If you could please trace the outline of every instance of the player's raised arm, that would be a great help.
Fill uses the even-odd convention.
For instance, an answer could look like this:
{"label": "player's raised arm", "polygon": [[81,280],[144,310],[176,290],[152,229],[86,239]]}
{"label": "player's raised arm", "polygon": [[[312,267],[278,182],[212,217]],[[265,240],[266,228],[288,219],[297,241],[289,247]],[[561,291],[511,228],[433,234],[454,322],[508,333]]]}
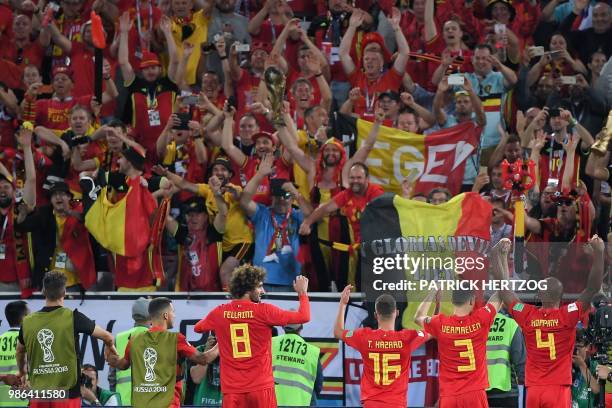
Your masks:
{"label": "player's raised arm", "polygon": [[501,308],[503,304],[503,303],[499,294],[499,292],[495,292],[489,299],[487,303],[493,307],[494,307],[496,312],[498,312]]}
{"label": "player's raised arm", "polygon": [[604,263],[604,256],[605,245],[602,239],[598,235],[594,235],[584,247],[585,253],[590,254],[593,258],[593,264],[587,280],[587,284],[585,289],[581,294],[578,299],[583,305],[584,310],[588,310],[591,302],[594,295],[600,291],[603,279]]}
{"label": "player's raised arm", "polygon": [[344,317],[347,305],[349,301],[352,285],[347,285],[344,289],[341,294],[337,315],[334,328],[334,336],[337,340],[342,338],[342,333],[344,330]]}
{"label": "player's raised arm", "polygon": [[429,321],[430,317],[428,313],[431,307],[432,303],[436,296],[438,291],[436,290],[431,290],[420,304],[415,313],[414,322],[420,326],[420,327],[424,327],[424,324]]}
{"label": "player's raised arm", "polygon": [[[492,272],[495,279],[504,280],[508,280],[509,274],[508,257],[511,247],[511,241],[506,238],[500,240],[498,244],[493,248],[491,260],[492,260]],[[498,293],[501,300],[506,306],[509,309],[512,304],[516,302],[520,302],[520,300],[512,290],[508,289],[506,290],[500,290]]]}

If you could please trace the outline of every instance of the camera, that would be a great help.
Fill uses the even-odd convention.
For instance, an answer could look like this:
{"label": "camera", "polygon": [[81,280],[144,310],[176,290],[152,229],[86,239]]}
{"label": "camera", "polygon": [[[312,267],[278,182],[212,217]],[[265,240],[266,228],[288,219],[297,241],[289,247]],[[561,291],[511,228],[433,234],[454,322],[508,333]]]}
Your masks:
{"label": "camera", "polygon": [[90,388],[91,390],[92,386],[93,386],[91,377],[83,373],[81,373],[80,380],[80,385],[85,386],[83,387]]}

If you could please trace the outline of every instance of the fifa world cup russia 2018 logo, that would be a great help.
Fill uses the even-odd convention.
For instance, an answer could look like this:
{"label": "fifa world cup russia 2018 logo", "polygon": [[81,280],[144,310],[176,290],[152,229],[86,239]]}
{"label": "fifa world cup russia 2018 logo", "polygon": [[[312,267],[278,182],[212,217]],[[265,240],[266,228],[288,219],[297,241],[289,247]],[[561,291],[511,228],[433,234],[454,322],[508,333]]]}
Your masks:
{"label": "fifa world cup russia 2018 logo", "polygon": [[149,382],[153,381],[157,378],[154,371],[154,367],[157,361],[157,351],[152,348],[148,347],[144,350],[143,357],[146,372],[144,379]]}
{"label": "fifa world cup russia 2018 logo", "polygon": [[52,331],[48,329],[40,329],[37,334],[37,340],[39,343],[43,352],[43,361],[46,363],[52,363],[55,359],[54,355],[51,348],[54,340],[54,335]]}

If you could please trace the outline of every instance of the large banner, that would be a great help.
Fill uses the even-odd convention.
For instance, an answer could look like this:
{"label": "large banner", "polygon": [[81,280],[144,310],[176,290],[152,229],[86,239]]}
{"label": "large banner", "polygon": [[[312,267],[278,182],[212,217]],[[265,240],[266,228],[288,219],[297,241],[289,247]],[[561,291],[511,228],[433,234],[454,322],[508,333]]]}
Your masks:
{"label": "large banner", "polygon": [[[401,192],[401,183],[414,169],[419,177],[414,192],[428,193],[433,187],[442,186],[449,188],[454,195],[460,193],[466,161],[478,149],[480,130],[472,121],[462,124],[425,135],[412,133],[385,126],[380,127],[377,141],[366,162],[373,182],[380,184],[388,191],[397,193]],[[338,113],[332,119],[331,124],[334,128],[335,136],[354,149],[359,148],[366,139],[372,127],[373,123]]]}
{"label": "large banner", "polygon": [[[318,400],[318,405],[329,406],[359,406],[361,373],[363,368],[361,357],[356,351],[333,338],[333,328],[338,302],[337,295],[311,297],[311,321],[305,325],[302,334],[305,339],[321,348],[321,360],[324,376],[323,396]],[[135,296],[105,296],[93,295],[82,302],[78,299],[66,299],[65,306],[72,309],[77,309],[114,335],[132,327],[131,309]],[[437,390],[438,363],[429,349],[435,344],[429,341],[427,345],[415,350],[412,359],[410,384],[408,401],[410,406],[421,406],[432,399],[427,396]],[[176,312],[175,330],[185,334],[189,342],[195,346],[203,344],[203,335],[193,332],[193,326],[212,309],[227,300],[222,295],[198,295],[201,299],[174,298],[173,302]],[[94,364],[98,368],[101,387],[108,388],[108,379],[109,367],[104,360],[102,342],[87,336],[81,336],[78,344],[84,363]],[[367,315],[366,310],[358,304],[350,303],[345,318],[345,329],[357,329]],[[279,295],[265,301],[286,309],[298,307],[298,302],[291,297]],[[31,311],[40,310],[44,305],[44,301],[38,298],[27,300]],[[9,329],[3,318],[0,322],[0,333]],[[4,298],[0,300],[0,312],[9,300]],[[282,335],[282,328],[277,329]]]}

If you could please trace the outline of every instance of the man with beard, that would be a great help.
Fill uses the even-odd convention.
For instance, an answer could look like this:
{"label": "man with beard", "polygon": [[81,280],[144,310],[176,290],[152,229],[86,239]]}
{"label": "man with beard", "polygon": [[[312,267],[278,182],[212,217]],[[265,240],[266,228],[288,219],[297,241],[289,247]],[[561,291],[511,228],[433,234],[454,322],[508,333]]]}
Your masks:
{"label": "man with beard", "polygon": [[223,394],[223,406],[231,408],[236,407],[269,408],[277,406],[275,392],[271,353],[271,341],[272,327],[307,323],[310,319],[310,307],[307,293],[308,279],[303,276],[297,276],[293,283],[293,288],[299,295],[299,307],[297,311],[286,311],[268,303],[260,303],[262,294],[264,294],[263,283],[266,277],[266,271],[262,268],[250,265],[244,265],[234,270],[230,283],[230,293],[233,299],[230,303],[218,306],[194,326],[194,330],[198,333],[213,331],[218,340],[221,369],[221,390]]}
{"label": "man with beard", "polygon": [[338,211],[347,218],[350,228],[347,249],[350,258],[347,275],[339,277],[339,283],[355,284],[359,276],[358,272],[360,264],[356,250],[361,241],[360,232],[360,217],[368,203],[384,193],[383,187],[369,182],[369,173],[368,168],[362,161],[353,161],[354,156],[345,167],[350,169],[347,178],[348,182],[347,189],[340,192],[327,201],[320,204],[304,221],[300,227],[300,234],[307,235],[311,233],[312,224],[319,222],[324,217]]}
{"label": "man with beard", "polygon": [[221,182],[216,177],[212,176],[209,181],[212,190],[217,204],[218,211],[215,216],[213,223],[209,223],[209,216],[204,199],[200,197],[193,197],[183,202],[183,211],[187,225],[180,224],[172,217],[168,215],[166,219],[166,229],[170,235],[174,237],[179,245],[177,273],[175,287],[175,291],[195,291],[216,292],[220,290],[222,286],[227,286],[227,281],[220,280],[221,250],[222,236],[225,230],[227,215],[227,208],[220,192]]}
{"label": "man with beard", "polygon": [[222,201],[228,209],[226,225],[232,226],[224,231],[222,247],[223,251],[220,272],[222,288],[226,289],[232,270],[241,263],[250,262],[253,254],[253,233],[248,224],[248,220],[239,204],[239,197],[243,188],[230,183],[232,176],[232,165],[227,157],[219,156],[213,162],[211,168],[211,178],[215,177],[220,183],[219,191],[213,192],[209,184],[194,184],[162,168],[160,174],[168,178],[176,187],[204,198],[210,214],[218,213],[218,202]]}
{"label": "man with beard", "polygon": [[170,27],[170,21],[166,19],[162,20],[160,27],[165,36],[169,58],[168,72],[166,76],[162,76],[162,67],[156,54],[144,50],[140,65],[142,77],[137,77],[129,60],[128,51],[128,34],[131,28],[130,15],[126,12],[119,18],[119,40],[118,61],[124,81],[124,86],[128,88],[128,92],[131,103],[126,111],[124,122],[133,124],[136,140],[147,149],[147,161],[149,165],[154,163],[156,159],[156,142],[172,112],[178,90],[176,84],[183,74],[177,70],[179,65],[176,53],[176,48]]}
{"label": "man with beard", "polygon": [[17,210],[18,205],[34,208],[36,204],[36,173],[31,145],[32,131],[24,126],[19,131],[17,139],[23,150],[26,176],[24,185],[20,197],[16,197],[12,177],[5,167],[0,164],[0,292],[27,291],[31,285],[31,276],[27,256],[27,237],[15,230],[14,226],[18,219]]}
{"label": "man with beard", "polygon": [[[105,350],[105,357],[111,367],[123,370],[132,367],[132,392],[131,399],[134,406],[139,407],[149,406],[179,408],[182,397],[182,381],[184,360],[187,359],[198,364],[205,365],[209,364],[217,358],[218,354],[217,346],[204,353],[197,350],[188,342],[183,334],[169,331],[174,328],[176,314],[171,298],[160,297],[150,300],[148,311],[151,319],[151,327],[145,332],[135,335],[128,343],[123,357],[118,356],[114,347]],[[149,371],[154,369],[153,379],[149,379]]]}
{"label": "man with beard", "polygon": [[36,288],[42,284],[43,277],[48,271],[53,270],[63,273],[67,277],[66,285],[67,291],[79,291],[89,289],[96,281],[96,272],[93,255],[88,232],[83,223],[82,207],[80,203],[75,205],[71,204],[72,196],[69,186],[63,182],[55,182],[49,190],[51,204],[37,209],[15,225],[16,229],[22,232],[32,232],[32,236],[34,248],[34,260],[33,283]]}
{"label": "man with beard", "polygon": [[[272,154],[267,154],[260,162],[257,172],[247,185],[240,198],[240,204],[244,211],[251,221],[255,232],[255,243],[253,265],[266,267],[267,277],[265,282],[267,291],[285,291],[290,289],[292,280],[300,274],[301,268],[298,255],[300,246],[298,230],[303,218],[312,212],[312,207],[306,198],[302,196],[294,185],[288,179],[278,178],[270,180],[271,206],[266,206],[253,200],[257,188],[273,171],[274,158]],[[292,205],[293,200],[297,201],[300,209],[294,209]]]}

